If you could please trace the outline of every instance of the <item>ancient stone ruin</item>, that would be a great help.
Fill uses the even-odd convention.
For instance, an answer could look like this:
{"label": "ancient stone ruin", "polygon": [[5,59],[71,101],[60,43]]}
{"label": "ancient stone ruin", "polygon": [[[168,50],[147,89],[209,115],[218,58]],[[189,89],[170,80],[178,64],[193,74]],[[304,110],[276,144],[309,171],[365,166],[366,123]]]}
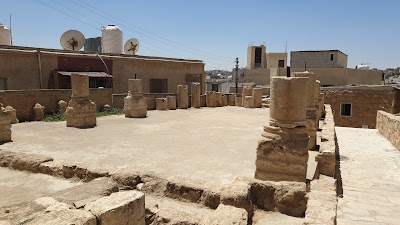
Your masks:
{"label": "ancient stone ruin", "polygon": [[308,145],[308,149],[314,149],[316,146],[316,135],[318,127],[319,120],[318,115],[318,111],[316,107],[316,104],[318,104],[318,96],[317,96],[319,92],[319,84],[316,79],[316,75],[317,74],[306,71],[304,72],[297,72],[293,73],[294,77],[306,77],[307,79],[307,88],[308,90],[306,94],[307,102],[306,120],[307,122],[306,126],[307,128],[307,132],[310,137],[309,143]]}
{"label": "ancient stone ruin", "polygon": [[89,99],[89,77],[84,75],[76,74],[72,74],[71,77],[72,95],[65,113],[67,119],[66,124],[67,127],[86,128],[91,128],[96,126],[96,104]]}
{"label": "ancient stone ruin", "polygon": [[11,140],[11,115],[8,111],[7,113],[4,107],[1,107],[0,112],[0,144],[1,144],[12,141]]}
{"label": "ancient stone ruin", "polygon": [[60,113],[65,113],[66,110],[68,106],[68,103],[63,100],[59,100],[58,104],[58,108]]}
{"label": "ancient stone ruin", "polygon": [[200,83],[192,83],[191,88],[191,106],[194,108],[200,108],[200,93],[201,95]]}
{"label": "ancient stone ruin", "polygon": [[168,108],[168,102],[167,98],[156,98],[156,110],[167,110]]}
{"label": "ancient stone ruin", "polygon": [[187,109],[189,107],[189,103],[188,86],[186,85],[178,85],[177,89],[178,101],[178,109]]}
{"label": "ancient stone ruin", "polygon": [[8,106],[5,108],[5,112],[9,113],[10,114],[10,118],[11,124],[19,123],[19,120],[17,118],[16,111],[12,106]]}
{"label": "ancient stone ruin", "polygon": [[169,111],[170,110],[176,110],[176,96],[167,96],[167,102]]}
{"label": "ancient stone ruin", "polygon": [[207,91],[206,96],[206,103],[207,107],[216,107],[216,93],[213,91]]}
{"label": "ancient stone ruin", "polygon": [[34,121],[40,121],[44,119],[45,115],[45,107],[38,103],[36,103],[33,109],[34,119],[33,117]]}
{"label": "ancient stone ruin", "polygon": [[147,100],[143,95],[142,80],[140,79],[129,79],[128,82],[128,87],[129,91],[127,96],[124,99],[124,107],[125,117],[130,118],[145,118],[147,114]]}
{"label": "ancient stone ruin", "polygon": [[264,131],[257,147],[257,154],[255,178],[262,180],[281,181],[294,181],[305,182],[306,180],[308,153],[307,147],[309,139],[305,126],[306,122],[307,88],[308,78],[300,78],[273,77],[271,80],[271,100],[270,119],[269,124],[264,126]]}

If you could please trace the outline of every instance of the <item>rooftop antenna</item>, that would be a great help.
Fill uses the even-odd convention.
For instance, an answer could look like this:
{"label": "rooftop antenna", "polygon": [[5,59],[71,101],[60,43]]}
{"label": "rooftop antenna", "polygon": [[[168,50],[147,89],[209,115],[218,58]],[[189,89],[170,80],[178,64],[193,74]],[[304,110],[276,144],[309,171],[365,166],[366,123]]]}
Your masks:
{"label": "rooftop antenna", "polygon": [[63,49],[68,50],[78,51],[79,50],[83,47],[85,43],[85,39],[84,35],[80,32],[76,30],[69,30],[65,32],[64,32],[60,39],[60,43],[63,48]]}
{"label": "rooftop antenna", "polygon": [[132,38],[130,39],[126,42],[124,46],[124,50],[125,54],[132,55],[136,55],[136,54],[139,49],[140,45],[139,46],[139,42],[136,38]]}
{"label": "rooftop antenna", "polygon": [[10,32],[11,46],[13,45],[12,32],[12,14],[10,14]]}
{"label": "rooftop antenna", "polygon": [[285,53],[287,53],[287,40],[286,42],[285,49]]}

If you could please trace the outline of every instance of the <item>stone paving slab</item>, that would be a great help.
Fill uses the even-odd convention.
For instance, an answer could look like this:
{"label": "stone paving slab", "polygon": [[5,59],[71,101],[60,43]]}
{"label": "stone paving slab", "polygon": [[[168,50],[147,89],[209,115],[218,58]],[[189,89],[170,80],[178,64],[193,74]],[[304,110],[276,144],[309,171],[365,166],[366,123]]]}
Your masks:
{"label": "stone paving slab", "polygon": [[366,129],[335,127],[339,145],[341,174],[343,185],[343,198],[339,198],[338,203],[337,225],[380,224],[400,224],[400,152],[375,129]]}

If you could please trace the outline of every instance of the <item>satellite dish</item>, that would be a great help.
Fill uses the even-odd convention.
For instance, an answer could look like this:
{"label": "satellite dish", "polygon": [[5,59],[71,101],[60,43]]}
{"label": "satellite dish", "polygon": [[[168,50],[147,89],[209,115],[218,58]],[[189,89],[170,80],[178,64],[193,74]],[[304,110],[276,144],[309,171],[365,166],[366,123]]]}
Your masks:
{"label": "satellite dish", "polygon": [[131,55],[135,55],[136,53],[139,49],[139,42],[136,38],[132,38],[130,39],[126,42],[124,46],[124,50],[125,54]]}
{"label": "satellite dish", "polygon": [[60,43],[63,48],[63,49],[68,50],[78,51],[79,50],[83,47],[85,43],[85,39],[84,35],[80,32],[76,30],[69,30],[64,33],[63,34],[60,39]]}

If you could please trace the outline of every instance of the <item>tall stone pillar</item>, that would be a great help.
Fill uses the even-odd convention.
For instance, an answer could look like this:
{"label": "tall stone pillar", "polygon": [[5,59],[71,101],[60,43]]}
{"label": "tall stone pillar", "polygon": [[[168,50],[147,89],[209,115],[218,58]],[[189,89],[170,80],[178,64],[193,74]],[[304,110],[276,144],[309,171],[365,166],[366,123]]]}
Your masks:
{"label": "tall stone pillar", "polygon": [[191,106],[194,108],[200,108],[200,93],[201,95],[200,83],[192,83],[191,88]]}
{"label": "tall stone pillar", "polygon": [[124,107],[125,117],[128,118],[145,118],[147,115],[147,100],[143,95],[143,89],[142,80],[140,79],[129,79],[128,82],[128,94],[124,99]]}
{"label": "tall stone pillar", "polygon": [[11,140],[11,113],[6,111],[6,109],[5,108],[1,106],[0,113],[0,144],[1,144],[12,141]]}
{"label": "tall stone pillar", "polygon": [[307,132],[310,137],[309,143],[308,145],[308,149],[314,149],[316,146],[316,137],[317,131],[319,124],[318,114],[316,106],[316,102],[317,98],[316,93],[316,75],[317,74],[306,71],[304,72],[297,72],[293,73],[295,77],[306,77],[307,79],[307,90],[306,94],[307,104],[306,118],[307,122],[306,127],[307,125]]}
{"label": "tall stone pillar", "polygon": [[177,89],[178,101],[178,109],[187,109],[189,105],[189,99],[188,90],[188,86],[186,85],[178,85]]}
{"label": "tall stone pillar", "polygon": [[176,110],[176,96],[167,96],[167,102],[169,111],[170,110]]}
{"label": "tall stone pillar", "polygon": [[206,103],[207,107],[216,107],[216,96],[214,91],[207,91],[206,96]]}
{"label": "tall stone pillar", "polygon": [[261,140],[259,140],[257,151],[256,167],[255,178],[260,180],[283,181],[294,181],[305,182],[307,169],[308,155],[308,149],[307,147],[309,138],[305,128],[306,120],[306,96],[308,78],[271,77],[271,94],[270,117],[269,124],[265,125]]}
{"label": "tall stone pillar", "polygon": [[252,96],[254,97],[254,107],[257,108],[261,108],[262,104],[262,89],[260,88],[253,88]]}
{"label": "tall stone pillar", "polygon": [[242,91],[242,106],[244,106],[244,101],[246,96],[252,96],[253,92],[253,87],[247,86],[243,86]]}
{"label": "tall stone pillar", "polygon": [[87,128],[91,128],[96,126],[96,104],[89,99],[89,77],[84,75],[76,74],[72,74],[71,77],[72,95],[65,113],[66,117],[66,127]]}

